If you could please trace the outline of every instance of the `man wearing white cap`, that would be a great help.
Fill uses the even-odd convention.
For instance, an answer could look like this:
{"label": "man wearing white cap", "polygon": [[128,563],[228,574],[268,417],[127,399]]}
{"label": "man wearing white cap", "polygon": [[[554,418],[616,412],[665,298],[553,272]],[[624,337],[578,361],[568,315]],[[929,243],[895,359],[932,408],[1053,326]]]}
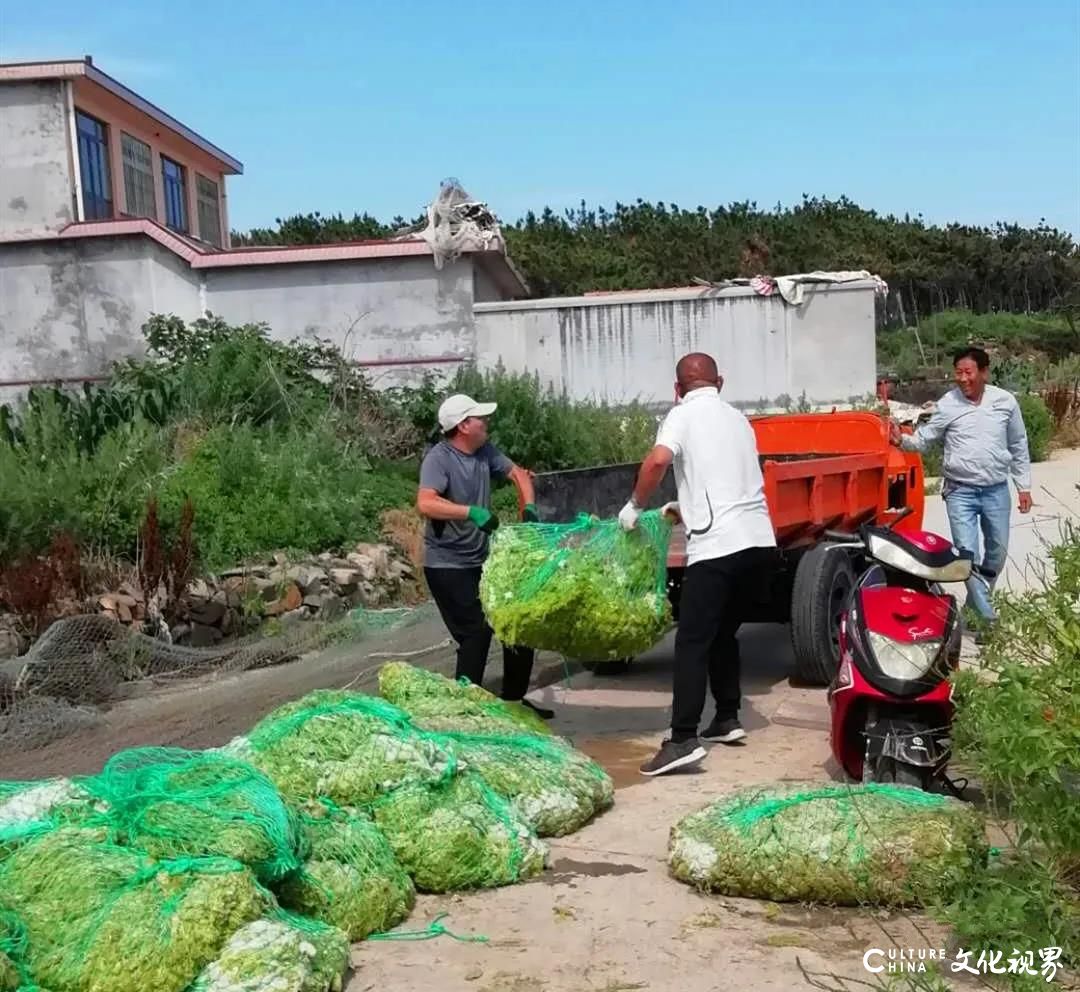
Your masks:
{"label": "man wearing white cap", "polygon": [[[456,676],[481,685],[493,633],[484,616],[479,597],[481,570],[488,553],[489,536],[498,526],[498,519],[491,511],[491,478],[511,480],[520,493],[525,521],[537,521],[532,477],[488,441],[487,420],[496,410],[496,403],[480,403],[460,393],[445,400],[439,408],[438,419],[443,438],[425,455],[420,472],[417,509],[427,520],[425,535],[425,579],[445,623],[458,646]],[[525,700],[535,656],[531,649],[504,646],[503,698],[523,703],[548,720],[554,714]]]}

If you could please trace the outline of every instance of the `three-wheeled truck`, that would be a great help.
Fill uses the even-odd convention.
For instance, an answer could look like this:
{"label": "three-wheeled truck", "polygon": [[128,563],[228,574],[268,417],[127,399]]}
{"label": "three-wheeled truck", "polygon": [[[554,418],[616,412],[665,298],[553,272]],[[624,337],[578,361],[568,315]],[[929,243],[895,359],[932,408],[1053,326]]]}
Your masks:
{"label": "three-wheeled truck", "polygon": [[[921,530],[924,504],[922,459],[889,445],[888,421],[876,414],[861,412],[812,413],[752,417],[763,473],[766,497],[783,562],[775,577],[770,597],[748,621],[790,623],[797,678],[810,685],[828,685],[838,668],[840,621],[856,578],[855,563],[847,553],[830,553],[829,533],[855,533],[864,523],[887,525],[909,511],[896,525],[897,531]],[[567,522],[583,511],[607,518],[617,513],[632,491],[638,465],[631,464],[539,474],[535,478],[538,509],[544,521]],[[681,582],[686,565],[686,541],[682,527],[674,528],[668,556],[668,592],[677,622]],[[676,498],[673,475],[669,470],[653,502],[654,507]],[[580,659],[597,672],[622,669],[627,662],[596,662]]]}

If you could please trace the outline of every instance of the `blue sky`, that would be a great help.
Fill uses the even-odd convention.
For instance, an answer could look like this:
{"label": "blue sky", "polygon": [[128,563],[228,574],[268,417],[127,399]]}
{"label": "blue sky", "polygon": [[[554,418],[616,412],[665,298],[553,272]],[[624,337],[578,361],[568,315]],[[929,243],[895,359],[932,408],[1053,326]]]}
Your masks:
{"label": "blue sky", "polygon": [[1080,236],[1080,4],[1073,0],[910,0],[904,3],[818,3],[566,2],[382,0],[227,0],[174,3],[0,0],[0,60],[94,55],[97,64],[243,161],[246,174],[230,182],[230,213],[235,228],[269,224],[278,216],[309,210],[414,215],[450,175],[509,220],[530,208],[657,198],[689,207],[749,199],[765,205],[796,202],[802,194],[846,195],[881,212],[921,213],[929,220],[1049,222]]}

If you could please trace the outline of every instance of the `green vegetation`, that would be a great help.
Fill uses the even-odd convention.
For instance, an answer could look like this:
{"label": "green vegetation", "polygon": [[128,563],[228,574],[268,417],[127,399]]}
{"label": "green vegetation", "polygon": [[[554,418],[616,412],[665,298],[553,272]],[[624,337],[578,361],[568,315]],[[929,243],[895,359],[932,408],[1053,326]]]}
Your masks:
{"label": "green vegetation", "polygon": [[[35,389],[18,409],[0,407],[0,560],[41,553],[60,531],[71,535],[81,548],[136,561],[140,528],[150,500],[156,500],[161,529],[169,542],[181,531],[185,505],[191,500],[198,565],[214,571],[280,548],[316,553],[379,537],[383,512],[413,503],[420,456],[431,439],[437,405],[448,390],[495,398],[501,410],[492,427],[493,439],[521,463],[538,470],[636,460],[651,444],[656,422],[642,409],[613,410],[597,404],[572,404],[528,376],[466,369],[442,388],[431,378],[415,389],[380,393],[332,347],[318,342],[278,343],[264,325],[232,327],[213,317],[189,324],[159,315],[146,324],[147,358],[118,365],[107,384],[77,392]],[[507,517],[516,510],[513,491],[498,492],[496,506]]]}
{"label": "green vegetation", "polygon": [[[991,227],[928,224],[920,216],[882,216],[847,199],[805,197],[797,205],[766,210],[751,202],[689,209],[641,200],[608,208],[585,205],[560,213],[544,208],[503,227],[509,250],[535,295],[569,295],[590,291],[686,286],[695,278],[715,280],[766,273],[781,274],[822,270],[867,269],[883,277],[894,291],[889,317],[902,325],[948,307],[984,311],[1033,312],[1078,302],[1068,294],[1080,281],[1080,262],[1073,235],[1041,225],[1031,228],[999,223]],[[368,215],[324,217],[316,213],[279,219],[275,228],[233,234],[235,244],[310,244],[391,236],[407,225],[401,216],[386,224]]]}
{"label": "green vegetation", "polygon": [[983,672],[964,671],[955,678],[958,708],[954,737],[959,756],[985,790],[991,805],[1012,837],[1012,847],[942,912],[966,947],[1038,949],[1052,945],[1062,947],[1064,964],[1075,969],[1080,963],[1080,697],[1075,690],[1080,676],[1080,532],[1067,526],[1060,544],[1051,550],[1051,566],[1041,589],[1023,596],[1002,596],[999,624],[982,655]]}

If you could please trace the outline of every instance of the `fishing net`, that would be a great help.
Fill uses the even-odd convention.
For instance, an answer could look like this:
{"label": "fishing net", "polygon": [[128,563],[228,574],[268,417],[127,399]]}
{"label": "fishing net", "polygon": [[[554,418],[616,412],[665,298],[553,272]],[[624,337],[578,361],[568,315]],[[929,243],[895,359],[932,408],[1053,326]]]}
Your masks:
{"label": "fishing net", "polygon": [[530,735],[506,736],[488,736],[464,734],[444,734],[441,738],[466,767],[477,773],[495,793],[509,800],[516,813],[540,836],[562,836],[575,832],[595,816],[613,805],[614,791],[612,780],[596,762],[557,738]]}
{"label": "fishing net", "polygon": [[429,893],[495,887],[524,880],[542,872],[546,864],[547,848],[514,809],[476,774],[466,771],[438,784],[408,786],[391,792],[372,807],[375,822],[387,837],[397,858],[411,876],[418,889]]}
{"label": "fishing net", "polygon": [[382,699],[345,691],[319,690],[267,714],[246,736],[229,744],[228,752],[251,761],[268,776],[282,793],[294,800],[327,798],[339,806],[357,806],[369,803],[390,789],[413,782],[434,782],[453,772],[453,757],[411,726],[407,714]]}
{"label": "fishing net", "polygon": [[411,879],[398,862],[387,840],[368,815],[352,810],[340,809],[325,801],[311,806],[301,817],[311,853],[303,871],[285,880],[276,890],[280,902],[283,906],[341,929],[353,940],[362,940],[372,933],[390,929],[408,916],[415,902],[415,892]]}
{"label": "fishing net", "polygon": [[286,914],[277,914],[272,918],[261,918],[245,925],[228,940],[217,958],[206,967],[190,987],[187,992],[340,992],[349,957],[349,945],[346,935],[338,929],[306,919],[301,927]]}
{"label": "fishing net", "polygon": [[401,662],[392,662],[383,666],[379,673],[379,691],[384,698],[406,712],[417,727],[432,731],[454,731],[493,734],[506,733],[517,735],[523,732],[546,735],[551,733],[547,723],[522,703],[505,701],[465,679],[454,681],[438,673]]}
{"label": "fishing net", "polygon": [[104,832],[61,827],[24,843],[0,867],[0,887],[5,905],[20,916],[26,927],[26,966],[42,987],[74,992],[182,992],[220,952],[228,936],[272,907],[270,896],[259,887],[253,875],[237,862],[219,858],[156,862],[141,853],[103,841]]}
{"label": "fishing net", "polygon": [[494,536],[480,586],[482,605],[489,622],[502,643],[549,650],[574,658],[597,661],[633,657],[656,645],[671,624],[671,613],[666,594],[666,564],[671,525],[658,511],[643,512],[637,529],[627,534],[614,519],[601,520],[582,514],[571,524],[521,524],[501,528]]}
{"label": "fishing net", "polygon": [[121,696],[126,685],[139,679],[163,684],[214,673],[235,673],[283,664],[338,643],[357,641],[400,628],[426,615],[424,610],[355,610],[337,622],[310,620],[282,626],[277,634],[260,633],[207,648],[180,646],[152,637],[100,614],[64,618],[53,623],[25,655],[0,662],[0,750],[39,747],[101,721],[100,706]]}
{"label": "fishing net", "polygon": [[269,884],[300,868],[297,850],[301,840],[299,823],[271,781],[253,766],[219,753],[190,751],[173,748],[140,748],[123,751],[110,758],[99,775],[85,781],[86,789],[109,807],[108,823],[119,843],[137,848],[156,859],[221,856],[249,866],[260,880]]}
{"label": "fishing net", "polygon": [[947,894],[986,862],[987,850],[983,820],[975,809],[951,798],[902,787],[883,785],[801,785],[778,788],[754,788],[740,791],[682,819],[671,831],[668,862],[673,876],[698,887],[727,895],[782,901],[800,901],[847,905],[868,903],[885,906],[917,905]]}

